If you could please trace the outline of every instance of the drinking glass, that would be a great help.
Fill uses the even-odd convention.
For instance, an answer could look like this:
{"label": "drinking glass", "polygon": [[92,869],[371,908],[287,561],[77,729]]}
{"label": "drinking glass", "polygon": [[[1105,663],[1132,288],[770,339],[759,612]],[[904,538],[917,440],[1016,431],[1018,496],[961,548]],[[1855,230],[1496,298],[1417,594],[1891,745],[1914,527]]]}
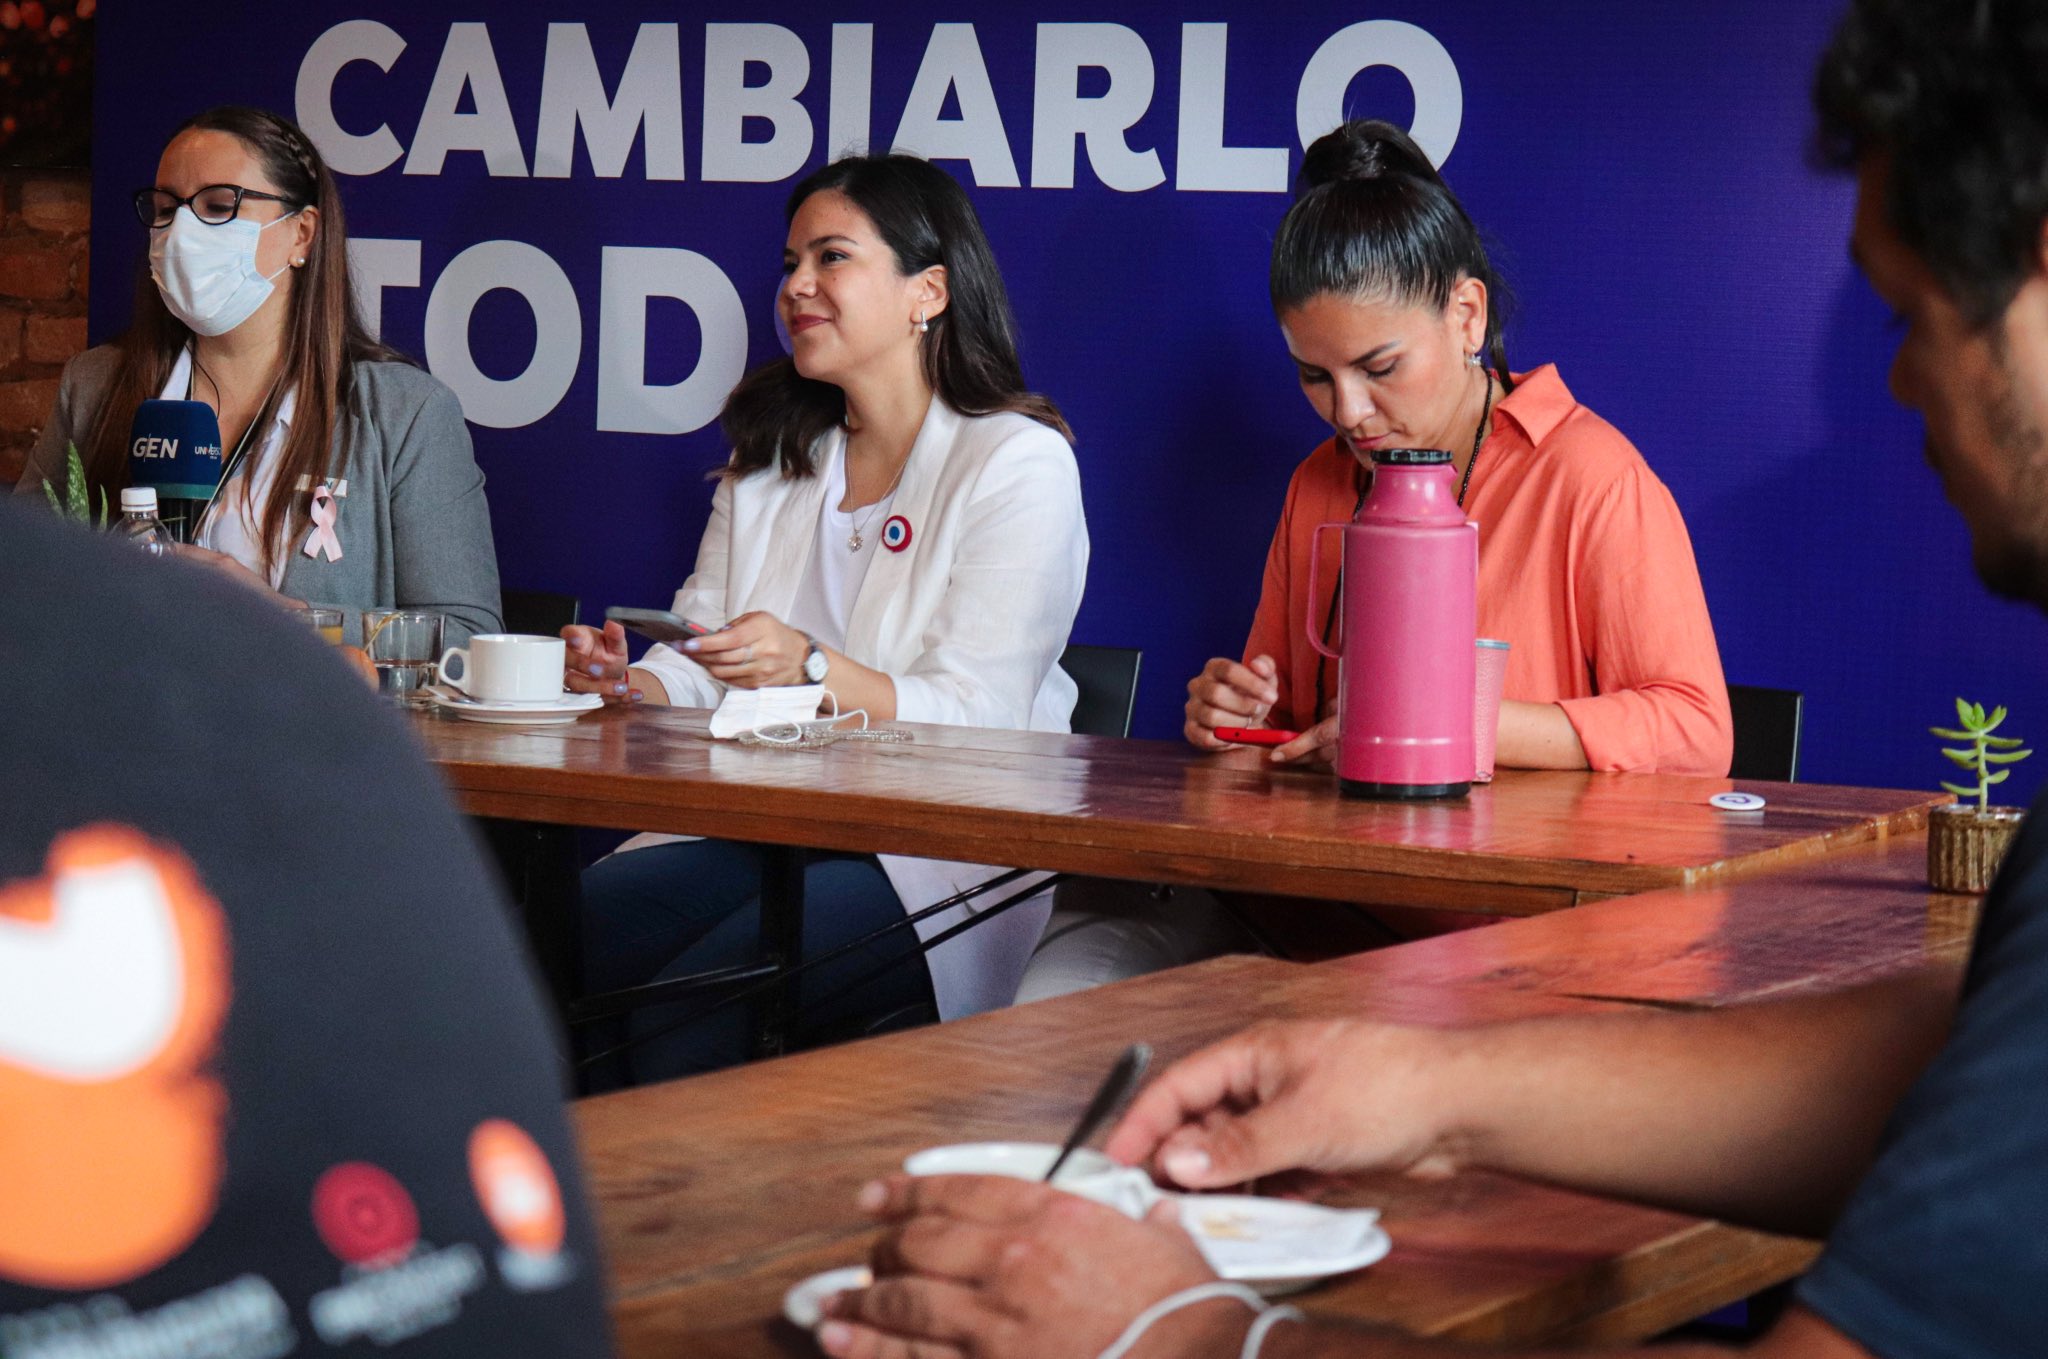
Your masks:
{"label": "drinking glass", "polygon": [[342,643],[345,617],[343,610],[323,607],[312,607],[300,611],[303,618],[327,642],[338,645]]}
{"label": "drinking glass", "polygon": [[379,691],[406,705],[419,705],[431,701],[426,689],[433,680],[436,659],[442,651],[443,615],[433,612],[398,610],[369,610],[364,613],[365,649],[377,673]]}

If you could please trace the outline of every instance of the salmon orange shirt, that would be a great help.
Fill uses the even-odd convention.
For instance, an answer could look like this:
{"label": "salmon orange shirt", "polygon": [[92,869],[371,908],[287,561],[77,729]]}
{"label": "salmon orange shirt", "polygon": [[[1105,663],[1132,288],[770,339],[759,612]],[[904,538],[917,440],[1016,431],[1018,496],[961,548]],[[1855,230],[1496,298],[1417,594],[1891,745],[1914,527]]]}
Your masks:
{"label": "salmon orange shirt", "polygon": [[[1499,401],[1472,474],[1465,507],[1481,531],[1477,607],[1479,635],[1510,642],[1505,699],[1560,704],[1575,728],[1593,770],[1726,775],[1732,754],[1732,720],[1715,639],[1687,530],[1671,494],[1620,431],[1576,401],[1551,364],[1519,378],[1514,391]],[[1352,519],[1366,478],[1356,460],[1332,438],[1296,469],[1274,538],[1245,657],[1272,656],[1281,697],[1267,720],[1275,726],[1303,729],[1315,721],[1318,657],[1306,634],[1309,552],[1317,525]],[[1312,617],[1327,620],[1338,574],[1341,535],[1326,536]],[[1323,692],[1334,695],[1337,666],[1329,662]]]}

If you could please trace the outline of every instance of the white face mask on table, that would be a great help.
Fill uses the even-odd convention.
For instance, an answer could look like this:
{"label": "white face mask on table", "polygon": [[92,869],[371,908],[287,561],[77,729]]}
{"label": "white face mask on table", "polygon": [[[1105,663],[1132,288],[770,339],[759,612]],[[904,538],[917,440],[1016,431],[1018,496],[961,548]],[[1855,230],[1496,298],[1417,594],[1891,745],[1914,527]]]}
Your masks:
{"label": "white face mask on table", "polygon": [[767,686],[753,689],[728,688],[711,718],[710,733],[714,738],[729,739],[765,728],[803,728],[804,724],[815,721],[826,694],[824,684]]}
{"label": "white face mask on table", "polygon": [[273,279],[290,267],[289,263],[271,275],[259,273],[255,257],[262,232],[298,214],[299,208],[263,226],[239,217],[219,225],[203,224],[187,205],[179,207],[170,225],[153,233],[150,248],[151,275],[168,310],[197,334],[210,337],[226,334],[253,315],[274,291]]}

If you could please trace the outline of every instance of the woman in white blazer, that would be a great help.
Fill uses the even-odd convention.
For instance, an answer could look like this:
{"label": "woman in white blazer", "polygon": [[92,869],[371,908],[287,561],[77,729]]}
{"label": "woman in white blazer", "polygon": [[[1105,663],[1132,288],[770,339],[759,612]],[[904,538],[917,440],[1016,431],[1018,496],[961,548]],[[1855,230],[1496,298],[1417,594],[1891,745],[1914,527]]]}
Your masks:
{"label": "woman in white blazer", "polygon": [[[808,177],[791,193],[781,308],[792,356],[750,373],[729,397],[722,420],[732,446],[692,574],[675,597],[676,613],[723,629],[674,649],[657,646],[629,669],[620,628],[568,628],[570,687],[616,700],[715,707],[726,689],[822,683],[842,712],[862,709],[873,719],[1066,732],[1076,690],[1058,664],[1082,595],[1089,548],[1069,430],[1054,404],[1024,388],[1007,297],[980,222],[956,181],[915,156],[843,158]],[[584,875],[586,982],[599,991],[755,960],[759,953],[760,852],[744,843],[640,839]],[[1050,907],[1032,900],[958,936],[922,958],[907,930],[807,976],[798,999],[828,997],[880,962],[895,961],[880,978],[826,1009],[804,1005],[806,1022],[853,1025],[924,1003],[948,1019],[1009,1003]],[[804,955],[813,958],[992,876],[1000,869],[891,856],[814,853],[806,873]],[[745,1057],[744,1017],[731,1009],[655,1038],[695,1006],[664,1006],[636,1014],[628,1069],[599,1077],[650,1080],[729,1064]],[[919,923],[917,937],[932,938],[986,901]]]}

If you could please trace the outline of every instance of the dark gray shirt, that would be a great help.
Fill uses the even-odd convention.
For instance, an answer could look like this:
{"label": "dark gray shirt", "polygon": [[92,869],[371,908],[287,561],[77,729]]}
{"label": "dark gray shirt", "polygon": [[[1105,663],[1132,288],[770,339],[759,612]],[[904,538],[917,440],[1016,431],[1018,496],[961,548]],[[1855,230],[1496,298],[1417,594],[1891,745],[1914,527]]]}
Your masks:
{"label": "dark gray shirt", "polygon": [[1879,1157],[1832,1233],[1823,1256],[1797,1290],[1800,1301],[1881,1359],[1999,1359],[2048,1353],[2048,1115],[2048,820],[2038,799],[1985,904],[1953,1033],[1939,1055],[1897,1108],[1888,1127]]}

